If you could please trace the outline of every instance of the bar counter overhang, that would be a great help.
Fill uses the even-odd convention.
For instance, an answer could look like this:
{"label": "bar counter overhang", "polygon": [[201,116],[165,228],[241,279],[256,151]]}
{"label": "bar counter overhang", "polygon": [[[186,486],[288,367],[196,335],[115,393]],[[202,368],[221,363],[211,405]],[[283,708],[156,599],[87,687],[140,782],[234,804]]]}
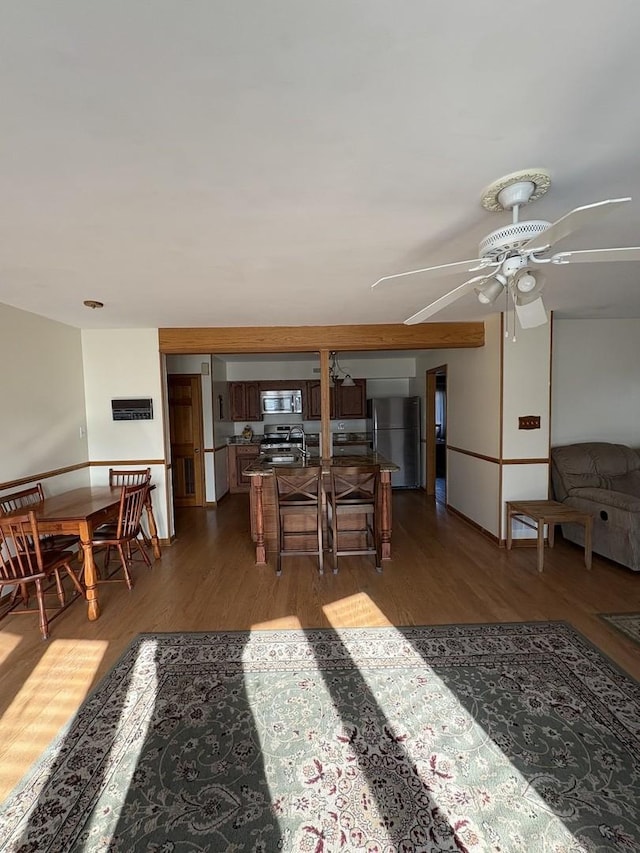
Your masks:
{"label": "bar counter overhang", "polygon": [[[256,565],[266,565],[268,552],[274,552],[277,547],[276,518],[276,498],[274,485],[273,470],[275,463],[264,457],[259,457],[243,472],[251,478],[250,501],[251,534],[256,550]],[[392,499],[391,480],[392,472],[399,470],[397,465],[375,452],[355,455],[344,454],[321,460],[317,457],[301,458],[286,466],[290,468],[322,465],[325,487],[328,485],[331,464],[341,466],[369,465],[374,464],[380,465],[380,475],[379,502],[377,518],[382,550],[382,560],[391,560]],[[311,524],[308,532],[311,540],[315,534]]]}

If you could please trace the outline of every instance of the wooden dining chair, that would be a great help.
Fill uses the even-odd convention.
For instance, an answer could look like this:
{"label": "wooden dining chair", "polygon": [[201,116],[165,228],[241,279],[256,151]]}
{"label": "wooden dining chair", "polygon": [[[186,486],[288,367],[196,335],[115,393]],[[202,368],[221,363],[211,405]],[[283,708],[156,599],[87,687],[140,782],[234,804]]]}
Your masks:
{"label": "wooden dining chair", "polygon": [[[33,486],[19,491],[0,496],[0,514],[5,515],[20,510],[35,506],[43,502],[45,497],[41,482]],[[40,541],[41,548],[47,549],[64,550],[76,546],[80,546],[80,536],[72,534],[48,534],[41,534]],[[79,561],[83,558],[83,549],[79,547],[77,554]]]}
{"label": "wooden dining chair", "polygon": [[[151,467],[140,469],[109,469],[109,486],[116,487],[146,484],[150,484],[151,480]],[[141,534],[147,546],[152,547],[152,542],[150,536],[141,523],[140,528]],[[151,494],[149,490],[145,507],[148,516],[153,517],[153,512],[151,500]]]}
{"label": "wooden dining chair", "polygon": [[338,557],[348,555],[374,555],[376,571],[382,572],[381,549],[378,520],[380,465],[341,466],[333,464],[330,469],[330,488],[327,494],[328,531],[330,548],[333,555],[333,573],[338,573]]}
{"label": "wooden dining chair", "polygon": [[[316,555],[318,559],[319,575],[323,574],[322,488],[322,466],[312,466],[297,468],[274,466],[273,470],[276,493],[276,516],[278,540],[276,574],[281,576],[282,558],[286,556],[307,554]],[[311,539],[315,540],[313,547],[309,548],[307,542]]]}
{"label": "wooden dining chair", "polygon": [[[147,566],[151,569],[151,562],[145,548],[144,540],[140,539],[141,531],[140,521],[142,512],[146,502],[149,486],[148,482],[137,485],[123,485],[121,492],[118,517],[117,521],[99,526],[93,533],[92,545],[94,549],[102,547],[106,549],[104,564],[105,572],[107,571],[112,547],[118,551],[125,581],[129,590],[134,586],[129,569],[134,559],[133,553],[138,552]],[[109,576],[101,580],[101,582],[112,580]]]}
{"label": "wooden dining chair", "polygon": [[126,486],[148,484],[151,479],[151,469],[148,467],[144,469],[109,469],[109,486]]}
{"label": "wooden dining chair", "polygon": [[[76,591],[84,598],[85,593],[70,564],[74,556],[72,552],[48,548],[42,549],[36,513],[32,510],[26,513],[0,517],[0,597],[5,587],[10,587],[10,593],[6,596],[8,605],[7,613],[17,614],[28,613],[38,613],[40,627],[43,639],[49,638],[49,617],[44,597],[50,593],[44,583],[55,580],[55,591],[59,604],[55,612],[60,612],[66,603],[61,574],[63,569],[71,579]],[[37,610],[29,606],[29,589],[32,585],[35,589]]]}

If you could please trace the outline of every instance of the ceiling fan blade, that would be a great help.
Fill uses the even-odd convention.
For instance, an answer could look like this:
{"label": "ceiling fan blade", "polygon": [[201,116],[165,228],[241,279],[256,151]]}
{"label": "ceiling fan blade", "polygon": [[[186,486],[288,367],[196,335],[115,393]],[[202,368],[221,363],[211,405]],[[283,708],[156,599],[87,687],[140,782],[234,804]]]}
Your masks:
{"label": "ceiling fan blade", "polygon": [[426,319],[452,303],[466,293],[471,287],[478,286],[493,277],[493,272],[489,275],[475,276],[442,296],[405,320],[404,323],[408,325],[416,324]]}
{"label": "ceiling fan blade", "polygon": [[533,328],[544,324],[549,321],[545,309],[541,296],[532,301],[524,304],[519,304],[517,300],[514,303],[515,309],[521,329]]}
{"label": "ceiling fan blade", "polygon": [[551,263],[558,264],[564,264],[576,262],[598,262],[621,261],[640,261],[640,247],[620,247],[618,248],[595,249],[560,252],[553,255],[550,259]]}
{"label": "ceiling fan blade", "polygon": [[576,208],[555,222],[545,231],[525,244],[521,249],[525,251],[543,251],[575,231],[591,222],[596,221],[613,210],[615,205],[631,201],[630,196],[625,198],[611,199]]}
{"label": "ceiling fan blade", "polygon": [[463,271],[471,272],[483,269],[489,266],[499,266],[488,257],[483,259],[475,259],[434,266],[422,269],[413,270],[392,275],[385,276],[377,280],[371,287],[373,288],[385,281],[415,274],[446,275]]}

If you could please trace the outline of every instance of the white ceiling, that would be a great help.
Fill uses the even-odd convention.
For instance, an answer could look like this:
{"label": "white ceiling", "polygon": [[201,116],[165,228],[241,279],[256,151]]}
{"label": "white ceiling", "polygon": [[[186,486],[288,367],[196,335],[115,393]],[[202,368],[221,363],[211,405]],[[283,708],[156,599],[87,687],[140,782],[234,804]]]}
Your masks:
{"label": "white ceiling", "polygon": [[[476,257],[479,238],[510,219],[481,209],[479,192],[494,179],[520,168],[545,167],[553,175],[550,193],[524,211],[524,218],[556,219],[574,206],[629,194],[635,201],[559,245],[558,249],[634,245],[640,242],[640,114],[639,81],[640,3],[636,0],[602,3],[573,0],[490,1],[378,0],[235,0],[111,0],[107,2],[22,0],[4,4],[0,34],[0,91],[3,119],[0,165],[0,301],[84,328],[331,324],[399,322],[463,280],[462,276],[420,282],[419,276],[370,291],[379,276],[421,266]],[[546,306],[570,317],[640,317],[640,263],[611,263],[552,268],[545,293]],[[479,320],[489,312],[470,293],[433,320]],[[88,297],[106,303],[99,312],[81,306]]]}

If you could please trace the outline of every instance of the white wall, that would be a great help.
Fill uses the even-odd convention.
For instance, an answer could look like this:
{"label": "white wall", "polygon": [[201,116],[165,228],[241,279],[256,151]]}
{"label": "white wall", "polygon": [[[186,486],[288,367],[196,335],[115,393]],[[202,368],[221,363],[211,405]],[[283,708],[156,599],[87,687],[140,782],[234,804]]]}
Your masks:
{"label": "white wall", "polygon": [[[501,538],[505,539],[507,534],[505,502],[516,500],[546,500],[549,493],[549,462],[537,463],[524,460],[547,460],[549,453],[550,429],[550,382],[551,328],[548,323],[538,327],[518,331],[516,343],[506,337],[503,349],[503,433],[502,460],[522,460],[517,464],[504,464],[502,470],[502,503]],[[540,417],[540,428],[532,430],[519,430],[519,416],[536,415]],[[513,528],[513,538],[534,538],[535,533],[530,527],[514,521]]]}
{"label": "white wall", "polygon": [[[499,539],[505,539],[504,502],[518,498],[543,499],[547,497],[548,481],[548,464],[525,461],[547,459],[549,442],[550,325],[519,331],[517,341],[504,340],[501,315],[492,315],[485,320],[485,346],[481,348],[431,351],[418,360],[412,391],[423,398],[423,420],[426,415],[426,369],[447,365],[447,473],[447,503]],[[542,428],[536,430],[519,430],[517,421],[520,415],[540,415]],[[532,535],[530,529],[521,526],[515,530],[515,536],[528,537]],[[504,459],[520,462],[512,465],[501,465]]]}
{"label": "white wall", "polygon": [[426,432],[424,425],[426,416],[426,370],[443,365],[447,365],[447,444],[468,452],[464,454],[451,449],[447,453],[447,504],[498,537],[500,528],[499,494],[500,482],[500,464],[468,456],[473,453],[498,459],[500,454],[500,348],[501,328],[500,315],[491,315],[485,322],[485,346],[481,348],[435,350],[424,353],[417,361],[415,382],[411,390],[422,397],[423,436]]}
{"label": "white wall", "polygon": [[[550,410],[550,363],[551,341],[549,323],[519,332],[516,343],[506,338],[503,350],[503,443],[502,454],[504,459],[548,458],[549,448]],[[532,430],[519,430],[519,416],[540,415],[540,428]],[[534,497],[546,498],[546,494]]]}
{"label": "white wall", "polygon": [[[3,401],[0,452],[0,482],[6,482],[40,474],[64,467],[88,462],[81,334],[78,329],[0,304],[0,359],[4,367],[0,375],[0,397]],[[42,483],[46,495],[89,484],[88,468],[46,479]]]}
{"label": "white wall", "polygon": [[640,447],[640,319],[555,320],[553,327],[553,376],[551,442],[552,446],[594,440],[626,444],[636,448]]}
{"label": "white wall", "polygon": [[367,379],[367,398],[385,398],[397,396],[402,397],[412,396],[411,388],[414,377],[408,378]]}
{"label": "white wall", "polygon": [[[92,462],[106,461],[122,463],[130,459],[133,467],[147,467],[147,460],[163,460],[152,467],[152,480],[156,487],[152,497],[159,536],[165,538],[173,535],[172,515],[167,499],[161,366],[157,329],[127,329],[123,330],[83,330],[81,334],[87,414],[87,432],[89,456]],[[112,421],[111,399],[118,397],[152,397],[154,418],[147,421]],[[108,465],[91,467],[91,484],[100,485],[108,481]]]}

